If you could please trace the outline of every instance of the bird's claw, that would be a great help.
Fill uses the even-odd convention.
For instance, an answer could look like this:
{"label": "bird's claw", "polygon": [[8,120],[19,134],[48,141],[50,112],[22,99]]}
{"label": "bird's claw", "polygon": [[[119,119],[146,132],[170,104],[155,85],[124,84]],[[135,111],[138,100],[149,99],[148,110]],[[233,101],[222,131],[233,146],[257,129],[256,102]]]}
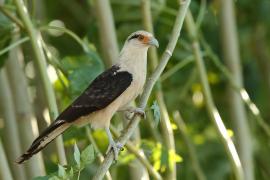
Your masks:
{"label": "bird's claw", "polygon": [[146,119],[146,114],[144,110],[145,109],[139,108],[137,108],[133,110],[133,113],[136,114],[140,115],[143,119]]}
{"label": "bird's claw", "polygon": [[113,142],[114,143],[110,143],[106,152],[107,155],[110,151],[111,149],[113,151],[114,155],[114,160],[117,161],[118,157],[119,150],[123,151],[124,149],[122,144],[118,142],[117,143]]}
{"label": "bird's claw", "polygon": [[145,111],[141,108],[135,108],[131,109],[126,112],[129,112],[125,114],[125,117],[130,120],[134,117],[135,113],[136,114],[140,115],[143,119],[146,119],[146,115]]}

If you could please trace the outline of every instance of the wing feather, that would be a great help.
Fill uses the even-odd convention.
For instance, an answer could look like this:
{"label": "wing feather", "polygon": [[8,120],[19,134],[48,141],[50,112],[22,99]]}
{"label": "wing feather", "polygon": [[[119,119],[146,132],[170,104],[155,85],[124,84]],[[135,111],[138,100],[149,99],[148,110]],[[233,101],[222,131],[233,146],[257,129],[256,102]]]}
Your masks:
{"label": "wing feather", "polygon": [[65,120],[66,121],[71,122],[81,117],[89,114],[98,110],[100,110],[106,107],[125,91],[130,85],[132,81],[132,74],[126,71],[119,71],[120,67],[114,65],[109,69],[104,72],[97,77],[79,97],[65,110],[61,113],[57,119]]}

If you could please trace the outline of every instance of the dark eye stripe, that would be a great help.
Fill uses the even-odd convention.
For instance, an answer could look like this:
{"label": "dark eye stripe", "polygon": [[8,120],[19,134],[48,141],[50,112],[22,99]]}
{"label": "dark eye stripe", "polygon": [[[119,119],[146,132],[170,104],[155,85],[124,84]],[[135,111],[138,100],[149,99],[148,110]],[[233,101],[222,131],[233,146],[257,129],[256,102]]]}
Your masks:
{"label": "dark eye stripe", "polygon": [[139,34],[135,34],[129,38],[128,41],[130,41],[132,39],[138,38],[140,35]]}

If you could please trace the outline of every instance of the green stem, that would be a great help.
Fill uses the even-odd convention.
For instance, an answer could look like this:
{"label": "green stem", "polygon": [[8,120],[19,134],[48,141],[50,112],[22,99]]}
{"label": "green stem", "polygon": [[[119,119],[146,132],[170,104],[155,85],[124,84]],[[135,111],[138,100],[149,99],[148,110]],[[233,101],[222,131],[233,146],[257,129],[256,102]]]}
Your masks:
{"label": "green stem", "polygon": [[[147,168],[148,172],[152,175],[154,179],[161,180],[162,178],[160,174],[156,171],[147,159],[144,154],[144,153],[140,152],[142,151],[136,147],[131,141],[127,141],[126,145],[127,150],[134,154],[139,161]],[[114,136],[119,137],[120,135],[120,134],[116,129],[115,127],[111,125],[110,129]]]}
{"label": "green stem", "polygon": [[179,62],[170,69],[164,73],[163,74],[160,79],[161,79],[161,83],[162,82],[168,78],[181,69],[184,68],[184,67],[192,62],[194,62],[194,56],[192,55],[189,56]]}
{"label": "green stem", "polygon": [[7,17],[17,25],[21,28],[19,29],[24,29],[24,26],[22,22],[14,16],[13,15],[10,11],[5,8],[4,6],[0,5],[0,11]]}
{"label": "green stem", "polygon": [[[158,66],[157,67],[154,72],[147,81],[142,95],[139,103],[139,107],[145,109],[148,100],[152,90],[154,86],[161,74],[165,68],[170,58],[171,57],[177,42],[180,35],[180,34],[186,13],[190,3],[190,0],[186,0],[185,2],[181,3],[175,22],[169,42],[165,51]],[[93,180],[101,180],[110,167],[113,161],[114,156],[111,150],[106,156],[103,162],[99,167],[96,172],[96,173],[93,178]],[[119,138],[119,142],[124,145],[133,133],[137,127],[140,121],[140,118],[136,115],[130,122],[128,126],[123,130],[123,132]]]}
{"label": "green stem", "polygon": [[[40,37],[40,33],[36,30],[32,23],[28,14],[26,6],[24,4],[23,0],[14,0],[15,5],[24,25],[30,39],[30,42],[32,46],[35,57],[35,59],[34,59],[41,77],[45,94],[50,114],[50,116],[51,120],[55,120],[58,115],[58,111],[54,91],[49,79],[46,69],[47,65],[46,66],[46,61],[44,53],[42,49],[42,42]],[[58,154],[60,162],[62,165],[67,163],[64,149],[62,137],[61,136],[57,138],[57,146]]]}
{"label": "green stem", "polygon": [[207,74],[206,70],[202,56],[199,43],[197,37],[197,31],[195,23],[192,16],[191,12],[189,11],[187,15],[186,24],[187,30],[191,40],[192,40],[193,53],[194,53],[199,75],[203,89],[203,93],[204,93],[206,105],[210,118],[215,126],[216,129],[224,146],[231,163],[237,180],[243,180],[243,171],[241,163],[237,152],[234,144],[227,132],[227,130],[217,109],[214,103],[211,91],[210,86],[207,79]]}
{"label": "green stem", "polygon": [[270,128],[269,126],[262,117],[262,116],[258,108],[255,103],[251,100],[249,95],[245,89],[238,86],[235,81],[233,77],[231,75],[229,71],[221,62],[221,61],[204,39],[201,37],[202,46],[203,46],[206,52],[214,64],[225,76],[228,80],[230,84],[234,89],[236,91],[239,93],[241,98],[248,108],[257,121],[259,125],[263,130],[268,137],[270,138]]}
{"label": "green stem", "polygon": [[29,37],[25,37],[23,38],[22,38],[19,40],[11,44],[0,51],[0,56],[6,53],[16,47],[22,44],[23,43],[28,41],[29,40],[31,39]]}
{"label": "green stem", "polygon": [[81,40],[81,38],[75,34],[75,33],[68,29],[63,27],[51,26],[43,26],[39,28],[42,32],[44,30],[46,31],[51,30],[51,29],[60,31],[65,33],[74,39],[77,43],[81,45],[81,46],[84,51],[85,52],[89,52],[89,49],[86,43]]}
{"label": "green stem", "polygon": [[186,125],[179,112],[180,111],[176,111],[173,113],[174,121],[175,121],[178,128],[183,138],[185,144],[187,148],[190,158],[192,166],[196,175],[198,179],[199,180],[206,180],[206,177],[202,170],[201,166],[200,166],[199,162],[194,145],[193,144],[187,133],[187,130]]}

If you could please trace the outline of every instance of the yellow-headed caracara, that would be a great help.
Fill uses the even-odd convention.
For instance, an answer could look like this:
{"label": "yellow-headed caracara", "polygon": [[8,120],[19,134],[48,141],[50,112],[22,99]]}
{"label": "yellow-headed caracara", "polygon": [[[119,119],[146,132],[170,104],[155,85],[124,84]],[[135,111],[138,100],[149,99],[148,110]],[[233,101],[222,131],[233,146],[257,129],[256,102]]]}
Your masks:
{"label": "yellow-headed caracara", "polygon": [[120,111],[127,111],[144,115],[144,111],[141,109],[129,106],[129,103],[135,99],[142,91],[146,79],[147,67],[147,51],[150,46],[159,46],[158,41],[154,38],[152,34],[145,31],[138,31],[131,34],[127,39],[120,53],[119,59],[117,63],[98,76],[77,99],[58,116],[57,119],[36,138],[30,147],[22,156],[17,159],[16,163],[22,163],[44,148],[48,144],[72,125],[84,125],[90,123],[93,128],[105,128],[110,143],[107,152],[112,149],[117,160],[118,151],[123,146],[119,143],[115,143],[109,129],[110,121],[115,112]]}

